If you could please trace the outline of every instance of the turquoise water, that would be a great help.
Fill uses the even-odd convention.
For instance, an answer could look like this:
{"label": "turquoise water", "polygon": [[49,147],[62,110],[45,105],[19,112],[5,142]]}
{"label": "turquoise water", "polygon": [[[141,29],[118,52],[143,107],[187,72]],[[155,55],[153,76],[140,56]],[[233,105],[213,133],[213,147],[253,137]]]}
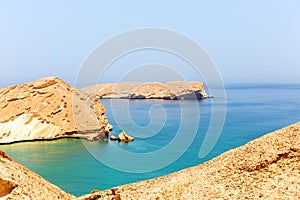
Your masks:
{"label": "turquoise water", "polygon": [[[137,139],[132,143],[125,144],[114,142],[87,142],[76,139],[64,139],[49,141],[26,142],[0,146],[6,152],[19,162],[65,190],[75,195],[81,195],[89,192],[94,189],[106,189],[117,185],[134,182],[163,175],[207,161],[229,149],[237,147],[264,134],[295,122],[300,121],[300,85],[271,85],[233,85],[226,88],[227,100],[226,119],[221,136],[212,151],[205,158],[199,158],[199,150],[210,122],[212,98],[201,101],[177,101],[155,100],[100,100],[107,108],[107,115],[110,122],[114,127],[113,135],[117,135],[122,129],[135,135]],[[188,149],[178,146],[168,151],[167,157],[159,156],[152,160],[147,160],[147,153],[159,151],[172,141],[180,127],[187,136],[181,139],[181,145],[189,143],[186,138],[194,133],[190,130],[196,123],[199,127]],[[130,169],[139,171],[145,166],[155,167],[156,163],[163,163],[164,159],[175,157],[180,152],[184,153],[170,165],[157,170],[144,173],[134,173],[124,172],[116,169]],[[137,157],[135,161],[129,159],[129,157],[116,154],[116,148],[133,153],[145,153],[145,159]],[[114,161],[119,167],[112,168],[107,166],[96,157]],[[188,119],[184,125],[180,126],[182,112]],[[200,112],[200,122],[193,115],[198,108]],[[128,110],[134,125],[126,116]],[[125,105],[129,105],[129,109],[125,109]]]}

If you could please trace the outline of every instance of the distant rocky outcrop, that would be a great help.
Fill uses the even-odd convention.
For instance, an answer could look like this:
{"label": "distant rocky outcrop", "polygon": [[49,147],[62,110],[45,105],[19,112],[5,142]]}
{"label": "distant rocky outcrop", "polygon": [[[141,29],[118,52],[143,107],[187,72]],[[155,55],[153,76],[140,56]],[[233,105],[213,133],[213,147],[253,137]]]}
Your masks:
{"label": "distant rocky outcrop", "polygon": [[32,82],[16,86],[0,89],[0,143],[10,143],[20,141],[43,139],[52,139],[66,137],[84,138],[90,140],[106,139],[111,127],[109,124],[105,112],[105,108],[96,98],[74,88],[63,81],[55,77],[48,77]]}
{"label": "distant rocky outcrop", "polygon": [[104,199],[112,199],[116,198],[124,200],[135,199],[187,199],[191,200],[206,199],[292,199],[299,199],[300,195],[300,122],[261,137],[238,148],[230,150],[217,157],[212,160],[194,167],[189,168],[164,176],[131,184],[121,186],[108,190],[97,192],[80,197],[79,200]]}
{"label": "distant rocky outcrop", "polygon": [[24,167],[10,158],[7,154],[0,150],[0,199],[8,199],[12,200],[31,199],[50,200],[63,199],[68,200],[73,199],[76,197],[64,191],[52,184],[33,172]]}
{"label": "distant rocky outcrop", "polygon": [[154,82],[149,82],[145,83],[141,82],[124,82],[116,83],[100,84],[81,89],[89,94],[96,96],[100,98],[113,99],[167,99],[171,100],[180,99],[202,99],[207,98],[212,96],[207,95],[204,85],[202,82],[173,81],[173,82],[162,83]]}

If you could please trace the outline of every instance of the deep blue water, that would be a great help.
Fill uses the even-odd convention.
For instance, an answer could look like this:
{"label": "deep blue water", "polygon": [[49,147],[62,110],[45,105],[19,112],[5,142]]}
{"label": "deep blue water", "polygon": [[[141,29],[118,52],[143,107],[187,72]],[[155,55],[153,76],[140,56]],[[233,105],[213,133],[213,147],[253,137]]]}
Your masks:
{"label": "deep blue water", "polygon": [[[232,85],[227,87],[226,92],[227,97],[226,110],[218,110],[226,112],[226,119],[221,135],[212,151],[205,158],[199,158],[199,151],[211,119],[211,105],[218,102],[218,97],[201,101],[136,100],[100,100],[106,106],[108,119],[114,127],[112,134],[116,135],[122,130],[135,136],[136,140],[132,143],[124,144],[113,142],[87,142],[76,139],[64,139],[49,141],[26,142],[0,146],[6,152],[19,162],[70,193],[77,195],[81,195],[95,189],[106,189],[117,185],[134,182],[163,175],[204,162],[228,150],[242,145],[262,135],[300,120],[300,84],[291,85],[273,84],[259,85]],[[167,159],[174,163],[165,167]],[[139,173],[124,172],[124,170],[139,172]],[[128,112],[132,118],[128,120]],[[151,172],[141,173],[147,170]],[[196,128],[196,132],[192,131]],[[150,169],[158,169],[153,171]]]}

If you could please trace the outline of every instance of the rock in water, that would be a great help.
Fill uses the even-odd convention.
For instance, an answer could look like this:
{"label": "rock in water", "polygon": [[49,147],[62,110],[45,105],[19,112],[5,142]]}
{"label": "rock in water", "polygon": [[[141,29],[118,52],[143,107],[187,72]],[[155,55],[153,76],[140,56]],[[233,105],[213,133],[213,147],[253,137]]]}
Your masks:
{"label": "rock in water", "polygon": [[134,138],[130,136],[123,131],[119,134],[118,139],[120,142],[130,142],[134,141]]}
{"label": "rock in water", "polygon": [[51,77],[16,86],[0,89],[0,143],[9,143],[21,141],[40,139],[52,139],[66,137],[82,138],[91,140],[106,139],[111,127],[108,122],[105,112],[105,107],[96,99],[83,92],[78,90],[59,79],[55,77]]}
{"label": "rock in water", "polygon": [[206,94],[204,83],[200,82],[173,81],[165,83],[153,82],[148,82],[144,83],[140,82],[125,82],[104,84],[100,84],[88,87],[83,89],[86,93],[99,97],[97,98],[116,99],[167,99],[171,100],[176,99],[203,99],[213,97]]}
{"label": "rock in water", "polygon": [[110,136],[110,140],[115,141],[119,139],[116,137],[117,136],[112,135]]}
{"label": "rock in water", "polygon": [[22,166],[18,163],[13,160],[6,154],[0,150],[0,198],[9,199],[54,199],[52,200],[59,199],[74,199],[75,197],[62,190],[56,186],[50,183],[38,175]]}

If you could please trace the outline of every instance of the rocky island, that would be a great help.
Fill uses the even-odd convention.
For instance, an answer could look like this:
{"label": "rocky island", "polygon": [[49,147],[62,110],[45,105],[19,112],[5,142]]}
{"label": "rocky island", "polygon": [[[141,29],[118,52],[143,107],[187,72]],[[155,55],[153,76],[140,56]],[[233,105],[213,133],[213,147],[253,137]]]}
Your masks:
{"label": "rocky island", "polygon": [[100,84],[81,89],[89,94],[105,99],[165,99],[169,100],[184,99],[203,99],[213,97],[206,94],[204,83],[200,82],[173,81],[165,83],[153,82],[145,82],[147,83],[139,82],[126,82],[114,83]]}
{"label": "rocky island", "polygon": [[0,143],[9,143],[21,141],[47,139],[53,139],[67,137],[82,138],[90,140],[105,139],[112,127],[109,124],[105,112],[105,107],[95,98],[83,92],[78,90],[61,80],[55,77],[48,77],[28,83],[16,86],[11,86],[0,90]]}

